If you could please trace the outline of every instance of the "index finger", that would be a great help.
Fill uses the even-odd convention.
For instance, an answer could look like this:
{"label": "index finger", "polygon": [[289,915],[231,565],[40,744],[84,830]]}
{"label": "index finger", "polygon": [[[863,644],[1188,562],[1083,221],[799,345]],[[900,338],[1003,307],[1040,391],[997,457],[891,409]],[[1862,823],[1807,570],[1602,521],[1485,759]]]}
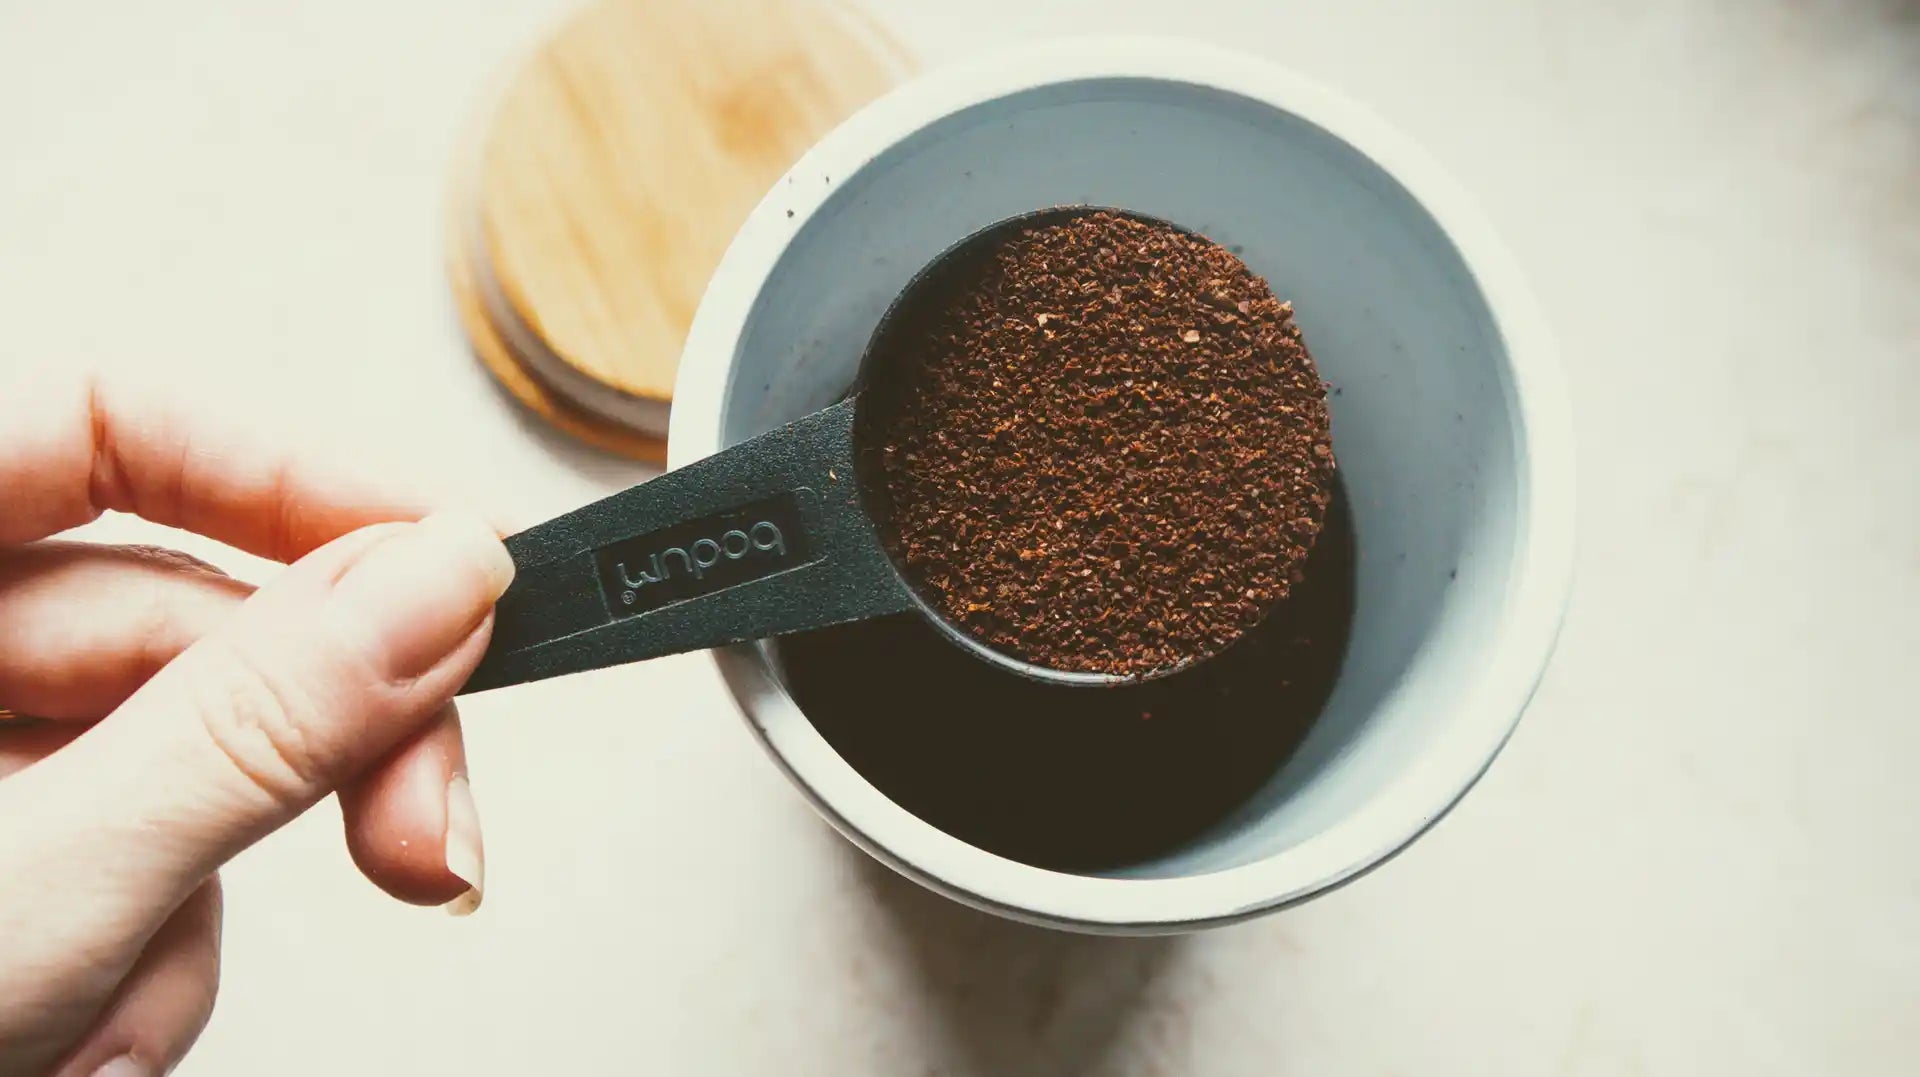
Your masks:
{"label": "index finger", "polygon": [[135,513],[155,523],[190,530],[262,557],[287,563],[346,533],[373,523],[420,519],[429,509],[418,499],[333,472],[321,462],[297,457],[283,447],[252,440],[157,393],[130,389],[96,376],[50,375],[0,393],[0,545],[31,542],[86,523],[108,510]]}

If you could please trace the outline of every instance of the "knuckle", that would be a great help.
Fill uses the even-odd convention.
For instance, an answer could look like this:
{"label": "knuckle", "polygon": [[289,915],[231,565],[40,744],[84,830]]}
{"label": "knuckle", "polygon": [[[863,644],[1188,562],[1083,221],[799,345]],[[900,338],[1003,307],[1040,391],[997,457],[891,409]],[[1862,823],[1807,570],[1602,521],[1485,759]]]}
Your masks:
{"label": "knuckle", "polygon": [[310,731],[316,709],[312,696],[256,661],[243,646],[209,647],[202,661],[196,662],[190,690],[207,736],[244,779],[282,806],[301,806],[328,783],[322,756]]}

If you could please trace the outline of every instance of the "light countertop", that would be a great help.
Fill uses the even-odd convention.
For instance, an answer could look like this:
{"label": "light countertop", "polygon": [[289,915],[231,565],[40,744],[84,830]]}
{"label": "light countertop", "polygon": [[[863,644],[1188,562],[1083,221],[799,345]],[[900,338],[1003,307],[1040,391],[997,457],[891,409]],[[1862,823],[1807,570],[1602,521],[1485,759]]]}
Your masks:
{"label": "light countertop", "polygon": [[[466,922],[392,904],[352,872],[327,806],[230,868],[223,999],[185,1074],[929,1074],[1276,1075],[1910,1074],[1920,1069],[1920,799],[1912,773],[1920,748],[1920,264],[1920,10],[1910,0],[1350,3],[875,3],[930,63],[1012,39],[1088,30],[1176,32],[1270,55],[1355,97],[1424,143],[1482,202],[1532,277],[1569,367],[1581,452],[1581,563],[1562,644],[1528,716],[1490,775],[1442,826],[1380,872],[1299,910],[1193,938],[1136,942],[1045,934],[956,907],[874,866],[817,820],[737,722],[705,658],[688,656],[481,697],[464,708],[490,863],[486,907]],[[0,2],[0,367],[63,363],[157,369],[231,417],[444,485],[527,519],[573,507],[644,473],[539,432],[496,392],[465,351],[444,292],[440,222],[447,167],[475,94],[558,10],[548,3]],[[95,535],[152,537],[144,525],[109,519]]]}

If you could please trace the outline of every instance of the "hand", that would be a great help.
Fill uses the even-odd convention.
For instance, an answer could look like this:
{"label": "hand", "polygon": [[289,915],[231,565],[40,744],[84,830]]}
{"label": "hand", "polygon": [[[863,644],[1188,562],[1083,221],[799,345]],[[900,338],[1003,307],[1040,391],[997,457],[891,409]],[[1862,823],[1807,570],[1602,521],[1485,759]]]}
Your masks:
{"label": "hand", "polygon": [[[210,1014],[219,973],[220,865],[335,790],[340,794],[351,855],[372,882],[405,901],[470,909],[480,900],[482,856],[457,717],[449,701],[480,658],[513,567],[493,530],[468,517],[433,514],[323,478],[320,471],[108,386],[0,388],[0,705],[16,717],[0,717],[0,1074],[142,1077],[167,1072],[190,1046]],[[256,590],[182,554],[48,540],[111,509],[190,530],[292,566]]]}

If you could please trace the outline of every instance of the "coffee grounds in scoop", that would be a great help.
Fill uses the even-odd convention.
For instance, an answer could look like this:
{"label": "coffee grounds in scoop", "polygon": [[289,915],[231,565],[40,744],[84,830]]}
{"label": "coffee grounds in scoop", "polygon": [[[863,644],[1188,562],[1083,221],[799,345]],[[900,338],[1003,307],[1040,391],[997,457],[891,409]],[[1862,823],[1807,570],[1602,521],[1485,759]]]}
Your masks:
{"label": "coffee grounds in scoop", "polygon": [[859,429],[862,484],[884,539],[924,599],[951,622],[1001,652],[1055,670],[1138,676],[1208,657],[1236,641],[1296,584],[1327,512],[1334,468],[1325,391],[1291,312],[1243,262],[1218,244],[1160,225],[1100,212],[1037,223],[939,267],[896,314],[876,346]]}

